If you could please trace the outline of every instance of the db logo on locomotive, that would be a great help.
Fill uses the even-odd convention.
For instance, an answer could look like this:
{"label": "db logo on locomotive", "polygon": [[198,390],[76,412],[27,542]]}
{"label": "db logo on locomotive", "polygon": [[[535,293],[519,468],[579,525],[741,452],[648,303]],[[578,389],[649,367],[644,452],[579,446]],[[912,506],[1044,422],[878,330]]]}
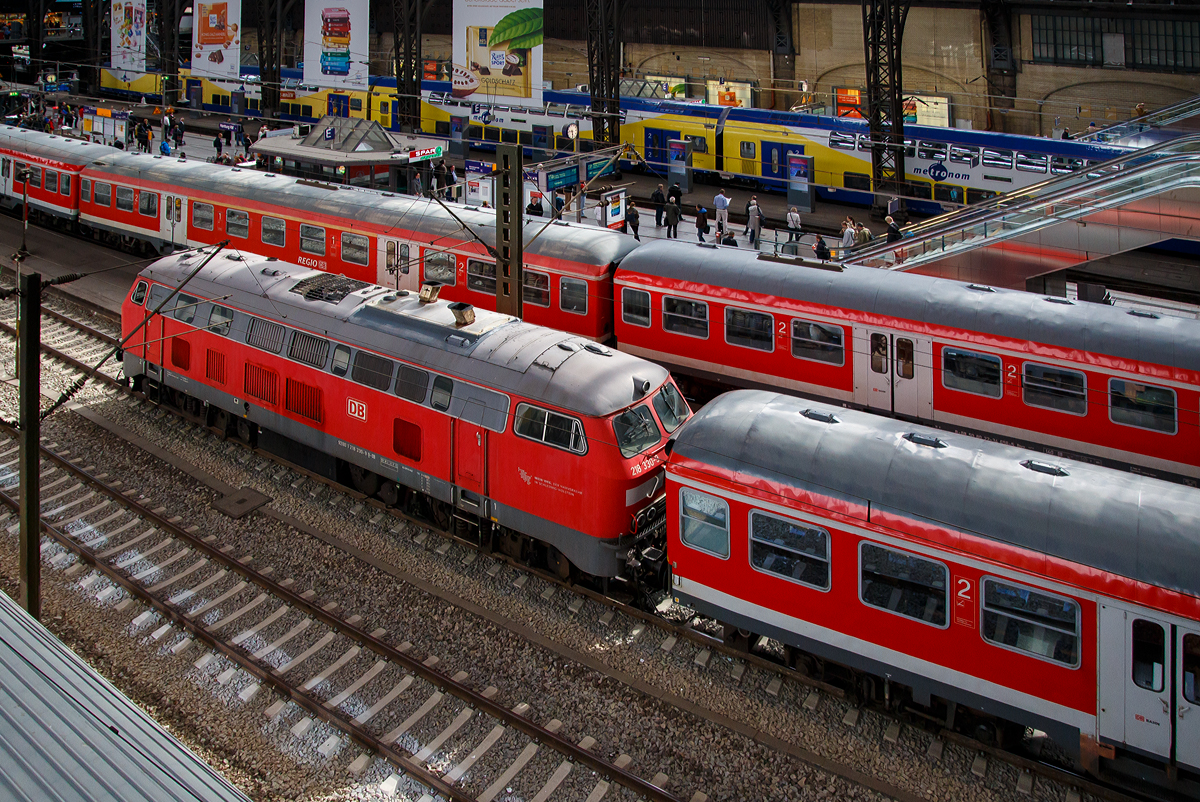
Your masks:
{"label": "db logo on locomotive", "polygon": [[356,399],[347,398],[347,413],[350,417],[358,419],[365,422],[367,419],[367,407],[366,403]]}

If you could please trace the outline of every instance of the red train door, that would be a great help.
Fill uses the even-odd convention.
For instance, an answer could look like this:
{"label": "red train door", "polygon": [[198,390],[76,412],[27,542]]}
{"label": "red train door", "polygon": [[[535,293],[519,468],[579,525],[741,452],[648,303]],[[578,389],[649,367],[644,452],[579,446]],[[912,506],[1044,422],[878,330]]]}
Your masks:
{"label": "red train door", "polygon": [[[455,435],[455,445],[454,462],[455,484],[460,488],[479,495],[486,495],[486,431],[482,426],[468,422],[460,418],[454,421]],[[469,405],[478,401],[467,401]]]}
{"label": "red train door", "polygon": [[854,327],[855,400],[874,410],[917,418],[927,419],[931,417],[933,369],[931,339],[869,327]]}

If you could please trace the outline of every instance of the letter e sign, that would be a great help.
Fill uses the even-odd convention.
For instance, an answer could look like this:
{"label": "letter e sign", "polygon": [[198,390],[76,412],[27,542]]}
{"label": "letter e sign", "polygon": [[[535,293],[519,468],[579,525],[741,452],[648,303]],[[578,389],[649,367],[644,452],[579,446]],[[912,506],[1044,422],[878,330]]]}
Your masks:
{"label": "letter e sign", "polygon": [[367,406],[365,402],[352,398],[348,398],[347,407],[347,414],[351,417],[365,422],[367,419]]}
{"label": "letter e sign", "polygon": [[953,580],[953,619],[955,623],[971,628],[975,627],[976,614],[975,587],[971,579],[955,576]]}

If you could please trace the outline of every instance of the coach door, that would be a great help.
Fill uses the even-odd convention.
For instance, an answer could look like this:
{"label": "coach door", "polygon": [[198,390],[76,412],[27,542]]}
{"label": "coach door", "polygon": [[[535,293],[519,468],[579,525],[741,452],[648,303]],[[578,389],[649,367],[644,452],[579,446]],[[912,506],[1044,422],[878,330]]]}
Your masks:
{"label": "coach door", "polygon": [[774,142],[764,140],[761,144],[761,173],[764,178],[783,180],[787,178],[787,166],[788,156],[794,153],[799,155],[804,153],[804,146]]}
{"label": "coach door", "polygon": [[[1147,615],[1102,604],[1100,636],[1100,736],[1147,754],[1166,759],[1171,755],[1175,720],[1174,701],[1176,684],[1182,689],[1183,677],[1175,678],[1175,662],[1172,658],[1176,641],[1171,624]],[[1185,722],[1189,711],[1181,711]],[[1191,694],[1195,697],[1194,683]],[[1190,759],[1195,762],[1194,751]]]}
{"label": "coach door", "polygon": [[654,128],[647,126],[644,130],[645,158],[653,172],[662,175],[666,175],[668,155],[668,144],[671,139],[680,139],[680,132]]}
{"label": "coach door", "polygon": [[164,219],[164,227],[163,234],[166,241],[178,248],[186,247],[187,228],[183,220],[183,210],[186,205],[186,200],[180,196],[166,194],[163,213]]}
{"label": "coach door", "polygon": [[[467,401],[459,418],[454,421],[455,437],[454,469],[455,473],[455,484],[460,488],[481,497],[486,494],[486,430],[479,424],[470,422],[470,420],[483,420],[483,406],[480,401],[472,399]],[[467,502],[471,500],[469,496],[464,496],[462,501]],[[475,498],[475,503],[479,504],[479,499]]]}
{"label": "coach door", "polygon": [[854,327],[854,350],[855,400],[873,410],[915,418],[927,419],[931,418],[932,400],[932,340],[881,329]]}
{"label": "coach door", "polygon": [[410,258],[411,251],[408,243],[385,237],[378,237],[379,253],[377,257],[377,284],[391,288],[415,291],[419,290],[419,278],[414,260]]}
{"label": "coach door", "polygon": [[1200,770],[1200,629],[1188,629],[1184,627],[1176,627],[1176,696],[1175,700],[1176,752],[1177,761],[1195,770]]}

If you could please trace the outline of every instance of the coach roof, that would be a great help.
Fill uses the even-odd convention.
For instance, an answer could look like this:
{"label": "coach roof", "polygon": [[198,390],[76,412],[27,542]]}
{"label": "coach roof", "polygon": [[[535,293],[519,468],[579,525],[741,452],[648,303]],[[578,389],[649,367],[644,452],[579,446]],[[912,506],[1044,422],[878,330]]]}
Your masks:
{"label": "coach roof", "polygon": [[[368,223],[386,230],[400,228],[420,231],[432,240],[461,233],[461,240],[471,238],[458,221],[437,202],[379,190],[297,179],[293,177],[175,158],[108,150],[103,159],[91,166],[110,175],[155,182],[169,187],[186,187],[188,191],[228,195],[242,202],[290,207],[294,212],[325,214],[354,223]],[[549,222],[541,218],[528,218],[525,225],[526,253],[601,267],[621,259],[638,244],[628,237],[607,229],[555,222],[534,241],[534,236]],[[480,211],[456,204],[453,213],[472,227],[488,245],[495,246],[495,212]]]}
{"label": "coach roof", "polygon": [[85,141],[11,126],[5,126],[0,133],[0,146],[7,146],[33,156],[75,165],[82,166],[94,159],[121,154],[116,149],[103,145],[90,143]]}
{"label": "coach roof", "polygon": [[[226,252],[215,257],[182,291],[202,298],[225,298],[230,306],[277,322],[488,387],[589,416],[606,416],[634,403],[634,378],[649,380],[654,388],[666,381],[668,371],[652,363],[569,334],[534,325],[489,310],[475,309],[475,323],[458,327],[447,302],[421,305],[415,296],[352,280],[332,300],[308,299],[292,290],[299,282],[323,276],[336,280],[336,276],[261,256]],[[141,274],[169,286],[178,286],[199,264],[203,254],[191,252],[158,260]]]}
{"label": "coach roof", "polygon": [[[705,463],[737,476],[740,483],[752,478],[856,504],[872,512],[893,512],[907,518],[934,523],[1173,590],[1200,597],[1200,577],[1196,570],[1200,541],[1200,491],[1180,485],[917,426],[887,418],[762,391],[737,391],[722,396],[699,411],[680,431],[672,454]],[[926,446],[905,438],[914,432],[928,438]],[[810,417],[803,414],[808,409],[820,414]]]}
{"label": "coach roof", "polygon": [[1022,291],[988,288],[940,278],[847,265],[839,269],[823,269],[812,262],[759,258],[754,251],[660,241],[640,246],[621,263],[618,278],[631,273],[866,312],[906,320],[1073,349],[1200,372],[1200,321],[1165,316],[1156,319],[1102,304],[1046,300],[1045,296]]}

